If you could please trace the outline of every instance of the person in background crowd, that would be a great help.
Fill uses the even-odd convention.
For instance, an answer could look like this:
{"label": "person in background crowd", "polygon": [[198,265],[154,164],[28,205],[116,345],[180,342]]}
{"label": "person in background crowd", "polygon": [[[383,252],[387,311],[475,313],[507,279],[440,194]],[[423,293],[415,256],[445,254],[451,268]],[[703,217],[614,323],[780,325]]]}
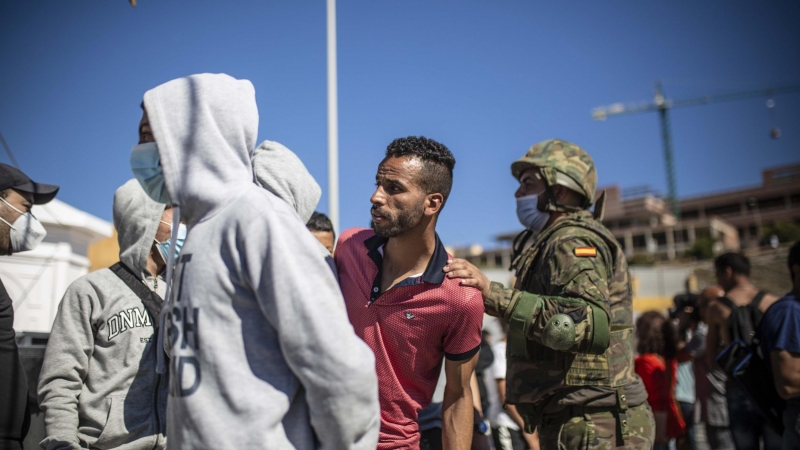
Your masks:
{"label": "person in background crowd", "polygon": [[[680,409],[686,425],[686,433],[676,439],[676,446],[678,450],[697,450],[697,442],[694,425],[696,394],[696,382],[694,370],[694,353],[688,349],[695,350],[701,340],[696,338],[698,326],[701,322],[698,304],[698,296],[686,293],[675,297],[674,307],[670,308],[669,315],[678,328],[677,379],[675,389],[675,397]],[[703,334],[702,341],[706,340]]]}
{"label": "person in background crowd", "polygon": [[[30,425],[30,415],[28,403],[28,381],[19,355],[14,328],[14,315],[13,302],[0,279],[0,450],[20,450]],[[0,164],[0,255],[9,255],[34,249],[45,238],[46,232],[43,226],[31,213],[32,205],[44,205],[54,199],[59,189],[57,186],[33,182],[29,177],[19,170],[5,164]]]}
{"label": "person in background crowd", "polygon": [[253,151],[252,166],[256,185],[265,189],[289,204],[304,224],[314,216],[322,191],[319,185],[296,154],[280,143],[268,140],[263,142]]}
{"label": "person in background crowd", "polygon": [[769,363],[777,392],[787,403],[783,415],[784,428],[782,450],[800,449],[800,240],[791,247],[788,258],[788,266],[792,281],[792,290],[769,308],[765,313],[762,322],[760,332],[763,353]]}
{"label": "person in background crowd", "polygon": [[532,146],[525,155],[511,165],[512,176],[520,183],[515,193],[518,219],[526,228],[515,240],[512,262],[517,281],[512,289],[490,280],[476,267],[464,259],[454,259],[445,269],[449,277],[462,278],[462,285],[479,287],[486,313],[509,325],[508,348],[507,403],[514,404],[524,420],[526,432],[538,429],[542,448],[584,449],[587,428],[595,429],[589,445],[622,447],[628,449],[651,449],[654,430],[653,415],[646,401],[646,391],[633,370],[633,312],[630,277],[624,252],[616,238],[598,220],[603,215],[604,193],[596,198],[597,171],[590,155],[577,145],[558,139],[551,139]]}
{"label": "person in background crowd", "polygon": [[173,205],[174,214],[186,222],[188,230],[165,306],[168,334],[161,326],[160,339],[168,336],[170,382],[167,430],[170,449],[243,449],[263,447],[309,449],[374,449],[378,438],[379,412],[374,357],[350,326],[335,278],[320,256],[318,244],[290,204],[255,184],[251,157],[258,127],[258,115],[252,83],[222,74],[203,74],[172,80],[145,93],[140,128],[148,130],[146,143],[133,147],[130,166],[146,193],[157,202]]}
{"label": "person in background crowd", "polygon": [[725,387],[726,377],[723,371],[714,366],[709,367],[706,358],[706,351],[708,327],[707,322],[708,306],[710,302],[724,295],[723,290],[718,286],[711,286],[704,289],[698,296],[697,304],[700,320],[695,327],[691,338],[684,348],[679,351],[679,360],[692,359],[695,379],[696,393],[696,407],[700,410],[699,414],[700,420],[704,424],[706,439],[711,450],[735,450],[732,436],[728,426],[729,422]]}
{"label": "person in background crowd", "polygon": [[473,397],[474,415],[474,424],[472,450],[492,450],[490,429],[486,414],[489,404],[488,394],[484,380],[487,371],[494,361],[494,355],[489,342],[487,339],[488,335],[488,331],[483,331],[477,363],[470,382]]}
{"label": "person in background crowd", "polygon": [[[726,294],[710,303],[707,317],[709,321],[706,358],[710,367],[717,367],[716,356],[735,339],[740,339],[750,344],[754,335],[754,331],[758,329],[763,314],[779,297],[757,289],[750,280],[750,262],[744,255],[736,253],[726,253],[716,258],[715,263],[716,279]],[[780,448],[781,437],[767,422],[750,403],[745,393],[734,380],[728,379],[726,383],[726,395],[729,417],[729,425],[736,448],[740,450],[744,449],[759,448],[759,441],[763,441],[763,445],[767,450]]]}
{"label": "person in background crowd", "polygon": [[457,280],[447,279],[443,271],[449,257],[435,229],[439,215],[451,191],[455,158],[445,145],[424,137],[407,137],[394,140],[389,146],[376,174],[376,189],[371,198],[373,229],[351,229],[343,232],[336,248],[335,259],[348,313],[356,332],[374,351],[379,382],[381,428],[378,449],[419,448],[420,436],[417,420],[418,411],[430,404],[444,357],[446,383],[442,403],[442,442],[445,449],[470,449],[473,440],[474,408],[471,381],[480,350],[483,307],[478,290],[460,285]]}
{"label": "person in background crowd", "polygon": [[419,412],[417,420],[420,432],[420,450],[442,450],[442,403],[446,381],[446,377],[444,373],[444,363],[441,368],[440,375],[431,400],[431,403]]}
{"label": "person in background crowd", "polygon": [[669,446],[669,441],[685,433],[685,423],[674,397],[677,369],[677,336],[673,324],[657,311],[649,311],[642,314],[636,321],[637,351],[638,355],[635,360],[635,371],[641,378],[647,391],[648,396],[647,400],[651,407],[655,418],[656,429],[654,445],[654,450],[666,450]]}
{"label": "person in background crowd", "polygon": [[336,237],[331,221],[325,214],[318,212],[314,212],[307,223],[307,227],[318,241],[333,255],[334,245]]}
{"label": "person in background crowd", "polygon": [[[315,210],[321,196],[321,189],[316,181],[296,154],[278,142],[264,141],[255,150],[252,157],[252,163],[255,184],[269,191],[289,204],[297,213],[300,219],[305,223],[313,220],[316,214]],[[330,251],[321,240],[319,246],[320,256],[324,258],[338,280],[334,261]],[[319,237],[315,236],[319,242]]]}
{"label": "person in background crowd", "polygon": [[[443,450],[442,435],[442,404],[446,382],[445,365],[442,364],[440,375],[432,397],[431,403],[420,411],[417,420],[420,432],[420,450]],[[488,437],[479,430],[483,416],[483,412],[480,408],[483,401],[483,395],[478,383],[476,375],[472,375],[471,386],[475,411],[475,425],[471,450],[490,450],[491,446]],[[491,350],[482,346],[479,359],[484,359],[487,352],[492,359]]]}
{"label": "person in background crowd", "polygon": [[506,405],[506,374],[507,370],[506,351],[506,340],[507,326],[501,326],[504,330],[500,336],[492,336],[493,343],[491,349],[494,356],[494,361],[485,374],[486,389],[488,393],[489,405],[487,416],[491,425],[493,442],[495,450],[539,450],[538,436],[536,431],[532,434],[523,432],[525,423],[513,404]]}
{"label": "person in background crowd", "polygon": [[[164,449],[166,445],[167,380],[156,372],[157,347],[154,335],[166,286],[162,277],[168,257],[173,210],[148,198],[136,180],[130,180],[115,192],[113,207],[114,226],[118,234],[120,262],[110,268],[98,270],[77,279],[69,287],[59,305],[44,358],[39,383],[40,405],[45,414],[46,438],[40,443],[43,449],[50,450],[90,448]],[[146,290],[146,294],[132,288],[128,283],[136,283]]]}

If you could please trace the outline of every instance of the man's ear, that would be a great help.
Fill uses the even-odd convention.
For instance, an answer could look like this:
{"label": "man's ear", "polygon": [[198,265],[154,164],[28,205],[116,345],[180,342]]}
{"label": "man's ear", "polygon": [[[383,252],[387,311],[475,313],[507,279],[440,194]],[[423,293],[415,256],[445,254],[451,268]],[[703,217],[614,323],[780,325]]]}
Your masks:
{"label": "man's ear", "polygon": [[562,204],[567,200],[568,190],[563,186],[559,185],[555,185],[551,187],[553,195],[557,203]]}
{"label": "man's ear", "polygon": [[426,205],[424,210],[424,214],[429,216],[436,215],[440,211],[442,207],[444,202],[444,198],[442,194],[438,193],[430,194],[426,197]]}

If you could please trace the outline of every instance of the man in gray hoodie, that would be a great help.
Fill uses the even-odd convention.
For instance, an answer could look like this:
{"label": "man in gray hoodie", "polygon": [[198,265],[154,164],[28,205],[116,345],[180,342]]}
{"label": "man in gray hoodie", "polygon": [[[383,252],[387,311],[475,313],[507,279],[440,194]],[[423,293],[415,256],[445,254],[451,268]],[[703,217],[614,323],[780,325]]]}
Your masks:
{"label": "man in gray hoodie", "polygon": [[252,83],[223,75],[202,74],[174,80],[148,91],[144,97],[145,117],[157,147],[156,162],[146,148],[132,151],[132,168],[151,198],[166,196],[190,229],[175,270],[168,307],[171,388],[167,429],[171,449],[251,449],[375,449],[379,424],[376,378],[372,353],[356,336],[348,319],[335,278],[319,254],[318,245],[290,204],[255,184],[251,162],[259,122]]}
{"label": "man in gray hoodie", "polygon": [[[83,276],[72,283],[61,301],[47,347],[39,381],[39,395],[41,407],[45,414],[46,438],[40,443],[45,450],[90,448],[111,449],[164,449],[165,443],[166,409],[168,381],[156,373],[156,343],[154,328],[156,312],[150,311],[143,301],[115,271],[123,266],[115,266],[111,269],[102,269]],[[165,269],[164,259],[155,244],[169,239],[172,210],[151,200],[144,192],[136,180],[131,180],[115,191],[113,215],[120,251],[120,261],[135,282],[157,294],[151,296],[160,305],[160,297],[164,295],[165,284],[160,275]]]}

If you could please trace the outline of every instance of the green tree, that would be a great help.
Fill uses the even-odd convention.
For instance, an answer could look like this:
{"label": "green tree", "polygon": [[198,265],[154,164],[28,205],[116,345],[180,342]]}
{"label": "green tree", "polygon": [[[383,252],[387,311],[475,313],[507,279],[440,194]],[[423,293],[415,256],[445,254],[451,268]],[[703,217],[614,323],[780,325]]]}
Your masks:
{"label": "green tree", "polygon": [[690,248],[685,251],[686,257],[693,257],[699,260],[714,258],[714,254],[713,250],[716,240],[710,237],[699,237]]}
{"label": "green tree", "polygon": [[768,238],[773,235],[776,235],[780,243],[794,242],[800,240],[800,226],[796,223],[788,221],[777,221],[763,227],[763,235]]}

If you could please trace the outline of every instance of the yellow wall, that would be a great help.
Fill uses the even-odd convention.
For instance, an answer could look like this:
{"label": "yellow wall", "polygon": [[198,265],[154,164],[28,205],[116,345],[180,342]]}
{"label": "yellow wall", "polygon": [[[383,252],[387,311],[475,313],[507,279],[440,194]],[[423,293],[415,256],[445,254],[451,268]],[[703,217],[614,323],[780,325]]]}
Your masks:
{"label": "yellow wall", "polygon": [[636,312],[643,312],[651,310],[666,311],[673,305],[673,298],[664,296],[662,297],[653,297],[633,296],[633,310]]}
{"label": "yellow wall", "polygon": [[119,261],[119,249],[116,230],[111,237],[96,242],[90,245],[88,249],[88,258],[90,261],[90,272],[109,267]]}

